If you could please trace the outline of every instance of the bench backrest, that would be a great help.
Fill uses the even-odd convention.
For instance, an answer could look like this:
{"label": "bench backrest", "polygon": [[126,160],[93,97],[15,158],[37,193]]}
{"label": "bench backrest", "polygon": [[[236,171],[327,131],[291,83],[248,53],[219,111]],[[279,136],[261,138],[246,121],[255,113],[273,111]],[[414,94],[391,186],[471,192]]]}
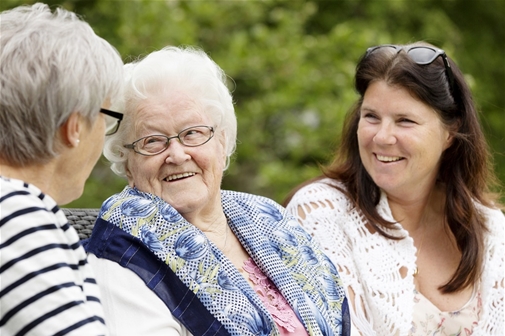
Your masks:
{"label": "bench backrest", "polygon": [[75,229],[78,232],[80,240],[85,239],[90,237],[95,221],[99,213],[100,209],[96,208],[62,208],[69,222]]}

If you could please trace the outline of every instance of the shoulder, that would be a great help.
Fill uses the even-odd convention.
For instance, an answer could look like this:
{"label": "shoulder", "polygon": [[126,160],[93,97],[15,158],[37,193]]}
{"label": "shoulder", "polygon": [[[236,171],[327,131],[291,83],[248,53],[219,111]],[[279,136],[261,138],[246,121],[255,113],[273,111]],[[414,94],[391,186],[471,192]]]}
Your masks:
{"label": "shoulder", "polygon": [[[498,281],[503,283],[503,274],[505,251],[505,216],[501,210],[487,207],[477,204],[477,207],[486,220],[486,226],[487,230],[485,234],[485,268],[487,272],[485,271],[484,277],[489,276],[493,277],[498,276],[500,280]],[[495,271],[499,269],[503,269],[500,273]]]}
{"label": "shoulder", "polygon": [[[0,298],[0,306],[7,308],[17,302],[25,302],[26,306],[13,315],[4,319],[6,331],[19,330],[24,326],[31,325],[33,334],[54,334],[60,330],[68,329],[69,333],[78,328],[83,334],[92,335],[103,334],[106,328],[101,321],[101,308],[93,279],[86,261],[86,254],[79,242],[79,237],[53,199],[43,193],[37,188],[21,181],[0,179],[2,191],[1,204],[1,218],[0,227],[2,240],[9,243],[0,246],[0,253],[5,264],[2,276],[2,284],[13,289],[9,299]],[[50,311],[56,309],[62,312],[56,316],[51,315]],[[58,291],[50,291],[51,288],[58,288]],[[70,318],[61,319],[62,314]],[[28,278],[32,280],[28,282],[22,280]],[[33,302],[33,297],[40,297]]]}
{"label": "shoulder", "polygon": [[0,201],[2,211],[0,215],[2,222],[2,234],[8,235],[8,232],[20,232],[24,230],[42,225],[46,225],[54,224],[54,228],[59,228],[67,225],[66,217],[52,198],[44,193],[36,187],[20,180],[2,178],[1,176],[0,181],[1,194]]}
{"label": "shoulder", "polygon": [[325,178],[311,183],[303,187],[295,193],[293,199],[319,199],[323,197],[330,198],[346,198],[344,191],[346,190],[344,185],[339,182],[329,178]]}
{"label": "shoulder", "polygon": [[[505,214],[500,210],[481,206],[480,209],[486,220],[486,224],[487,230],[485,238],[486,259],[492,264],[491,269],[495,270],[504,267],[505,247]],[[502,279],[503,281],[503,272],[501,272]]]}
{"label": "shoulder", "polygon": [[0,177],[1,196],[0,201],[2,203],[2,207],[4,207],[4,204],[15,203],[21,204],[28,203],[36,203],[40,205],[43,204],[42,200],[47,196],[41,192],[42,191],[35,186],[20,180],[2,177]]}
{"label": "shoulder", "polygon": [[344,193],[345,189],[341,183],[331,179],[321,179],[303,187],[297,191],[287,206],[287,210],[307,232],[315,237],[326,250],[330,251],[334,254],[348,244],[348,237],[358,235],[359,228],[362,224],[356,216],[352,216],[354,211],[350,201]]}
{"label": "shoulder", "polygon": [[285,209],[280,204],[270,198],[258,195],[242,192],[226,190],[222,190],[221,193],[223,205],[225,205],[230,202],[236,202],[243,206],[246,206],[256,208],[262,208],[265,206],[272,207],[284,213]]}
{"label": "shoulder", "polygon": [[221,192],[223,209],[225,214],[230,215],[239,212],[248,216],[259,225],[262,223],[269,227],[276,226],[281,226],[294,219],[288,214],[285,208],[273,200],[267,197],[240,192],[224,190]]}
{"label": "shoulder", "polygon": [[[72,253],[72,251],[79,248],[79,238],[77,233],[73,227],[69,224],[67,218],[54,199],[44,193],[35,186],[20,180],[12,179],[8,179],[0,177],[0,186],[2,193],[0,199],[1,212],[0,213],[1,232],[2,238],[6,241],[12,239],[11,244],[17,241],[30,239],[31,244],[20,244],[13,248],[7,250],[13,253],[20,253],[23,251],[37,248]],[[52,245],[59,246],[56,250]]]}
{"label": "shoulder", "polygon": [[489,231],[489,236],[493,237],[502,241],[503,242],[505,238],[505,216],[503,212],[499,209],[495,209],[487,207],[477,204],[477,207],[486,220],[486,224]]}
{"label": "shoulder", "polygon": [[222,190],[221,193],[224,199],[225,198],[231,198],[237,200],[248,200],[259,201],[276,204],[278,205],[278,203],[271,199],[267,197],[248,193],[244,192],[229,190]]}
{"label": "shoulder", "polygon": [[350,201],[344,192],[345,188],[343,184],[337,181],[327,178],[325,178],[309,184],[303,187],[295,193],[287,206],[288,211],[295,214],[302,208],[309,212],[316,211],[335,211],[348,210],[350,207]]}

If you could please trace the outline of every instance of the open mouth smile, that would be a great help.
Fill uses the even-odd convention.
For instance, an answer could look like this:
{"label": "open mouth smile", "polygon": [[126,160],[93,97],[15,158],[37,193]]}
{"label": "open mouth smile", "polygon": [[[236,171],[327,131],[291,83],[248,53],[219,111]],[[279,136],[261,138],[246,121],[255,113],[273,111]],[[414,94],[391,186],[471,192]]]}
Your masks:
{"label": "open mouth smile", "polygon": [[376,154],[376,157],[379,161],[384,162],[396,162],[404,159],[402,158],[404,157],[396,156],[385,156]]}
{"label": "open mouth smile", "polygon": [[169,182],[170,182],[197,175],[193,172],[185,172],[187,173],[183,173],[170,175],[162,180]]}

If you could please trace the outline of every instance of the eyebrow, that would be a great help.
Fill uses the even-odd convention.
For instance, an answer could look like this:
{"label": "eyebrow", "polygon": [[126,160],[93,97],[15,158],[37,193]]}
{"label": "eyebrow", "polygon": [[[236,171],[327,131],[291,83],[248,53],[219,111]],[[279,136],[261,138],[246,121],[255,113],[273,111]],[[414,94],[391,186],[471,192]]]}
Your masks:
{"label": "eyebrow", "polygon": [[371,108],[365,107],[362,106],[360,109],[360,111],[365,111],[363,110],[368,111],[375,112],[375,109]]}
{"label": "eyebrow", "polygon": [[[416,115],[412,113],[399,112],[401,113],[393,113],[393,116],[397,118],[401,118],[403,117],[410,118],[411,118]],[[364,108],[363,105],[360,109],[360,112],[368,112],[379,113],[374,108],[368,107],[365,106]]]}

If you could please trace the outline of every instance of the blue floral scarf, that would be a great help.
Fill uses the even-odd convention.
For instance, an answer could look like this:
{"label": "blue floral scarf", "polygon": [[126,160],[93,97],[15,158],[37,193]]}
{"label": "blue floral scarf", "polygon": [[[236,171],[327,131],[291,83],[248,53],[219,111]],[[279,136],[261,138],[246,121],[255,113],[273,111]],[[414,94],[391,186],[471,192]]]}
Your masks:
{"label": "blue floral scarf", "polygon": [[[141,192],[134,188],[126,187],[122,192],[111,197],[103,203],[96,227],[102,220],[139,239],[161,262],[165,263],[231,335],[280,335],[277,327],[270,314],[258,296],[232,263],[199,229],[188,222],[172,207],[159,197]],[[334,266],[312,239],[281,206],[269,199],[248,194],[230,191],[221,191],[222,203],[230,228],[264,274],[270,278],[289,303],[310,335],[349,335],[349,314],[341,280]]]}

